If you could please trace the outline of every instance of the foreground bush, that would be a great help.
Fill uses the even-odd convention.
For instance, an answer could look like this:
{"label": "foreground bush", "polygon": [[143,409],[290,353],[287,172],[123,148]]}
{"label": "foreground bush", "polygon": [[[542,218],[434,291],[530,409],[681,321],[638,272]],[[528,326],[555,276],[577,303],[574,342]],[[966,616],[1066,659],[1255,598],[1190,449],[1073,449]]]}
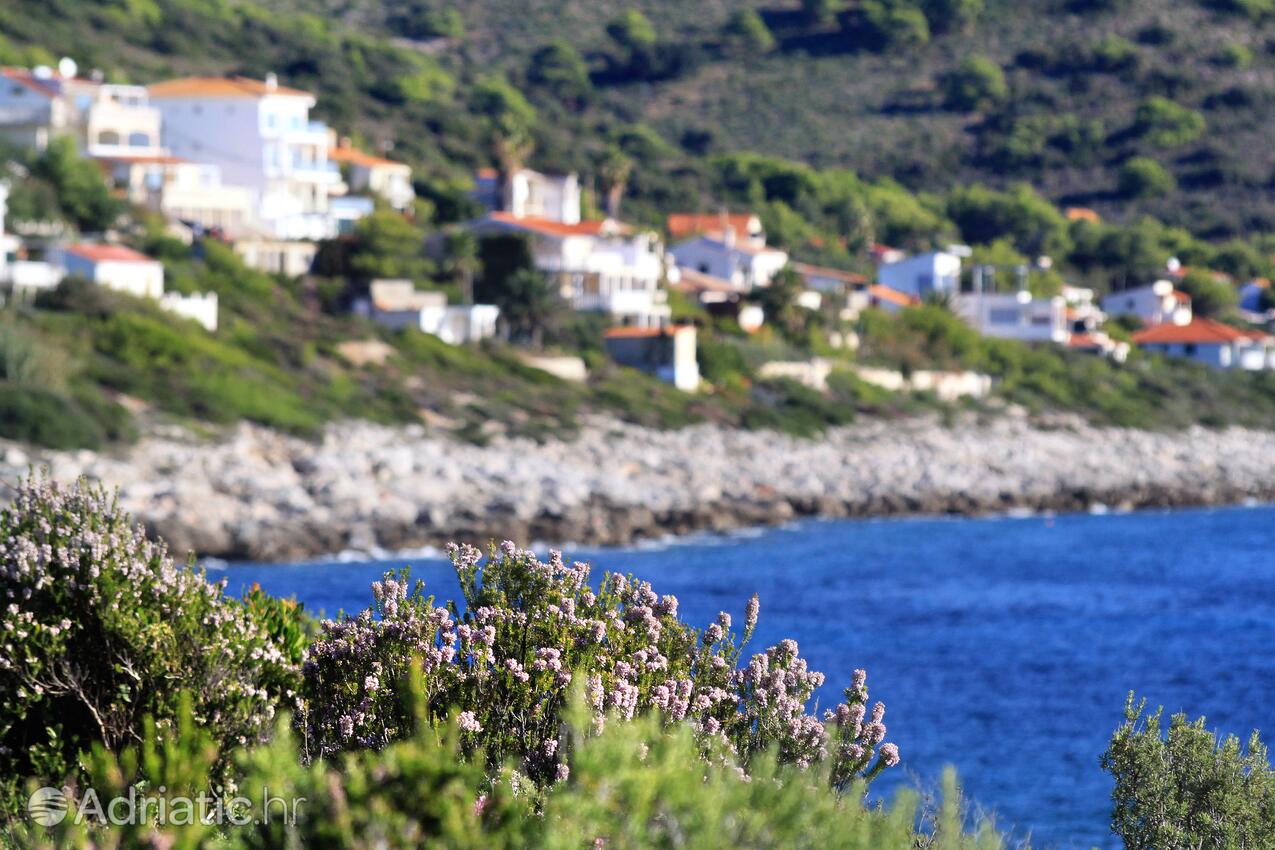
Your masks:
{"label": "foreground bush", "polygon": [[1130,696],[1123,725],[1117,729],[1101,763],[1114,777],[1112,830],[1124,840],[1126,850],[1252,850],[1275,847],[1275,773],[1270,768],[1266,749],[1255,731],[1244,749],[1233,734],[1221,740],[1205,727],[1205,718],[1189,721],[1184,713],[1172,716],[1167,731],[1161,735],[1161,710],[1144,717],[1145,701],[1136,705]]}
{"label": "foreground bush", "polygon": [[96,741],[115,751],[141,739],[144,717],[153,716],[159,740],[171,730],[180,691],[190,694],[192,718],[223,748],[257,742],[272,726],[277,702],[297,686],[297,653],[290,657],[242,604],[224,596],[222,584],[209,584],[202,575],[176,565],[161,544],[149,541],[103,490],[79,482],[69,488],[33,478],[21,484],[13,502],[0,513],[0,680],[0,767],[6,808],[12,804],[17,776],[65,777],[74,775],[78,756]]}
{"label": "foreground bush", "polygon": [[[916,796],[905,792],[889,809],[865,809],[857,795],[838,796],[828,792],[828,776],[822,766],[806,771],[782,765],[769,753],[757,756],[747,777],[730,764],[705,764],[698,759],[701,747],[689,725],[666,728],[655,716],[606,724],[599,734],[579,696],[562,733],[574,741],[569,777],[535,798],[525,780],[508,770],[490,784],[480,760],[467,758],[463,729],[453,722],[434,729],[422,723],[414,735],[378,751],[362,750],[303,765],[290,727],[282,722],[272,743],[239,754],[237,824],[172,817],[118,825],[101,825],[77,816],[82,801],[72,804],[72,815],[51,829],[20,823],[14,836],[15,846],[45,850],[176,848],[183,850],[280,850],[293,847],[332,850],[407,850],[432,846],[452,850],[502,850],[516,848],[639,850],[651,848],[838,848],[842,850],[914,850],[923,846],[951,850],[999,850],[1003,843],[989,827],[972,834],[963,833],[959,796],[949,775],[941,812],[918,814]],[[188,721],[162,747],[152,738],[117,757],[99,748],[90,761],[89,784],[103,800],[139,792],[155,813],[162,798],[168,813],[177,812],[176,799],[198,796],[218,755],[207,731]],[[418,677],[408,711],[423,713],[423,682]],[[267,823],[261,803],[266,793],[277,801]],[[201,810],[215,813],[224,799],[213,799]],[[921,820],[934,825],[924,835],[915,830]]]}
{"label": "foreground bush", "polygon": [[821,720],[805,708],[825,677],[809,669],[794,640],[785,640],[739,665],[758,618],[758,600],[750,600],[740,634],[725,611],[702,630],[679,621],[677,598],[657,595],[649,584],[619,575],[606,575],[597,593],[590,589],[587,564],[568,564],[555,552],[547,564],[507,541],[484,561],[473,547],[452,547],[451,555],[464,596],[464,611],[454,602],[437,608],[419,584],[410,593],[407,575],[388,575],[374,586],[375,607],[340,621],[325,621],[304,668],[305,698],[300,719],[307,755],[316,758],[355,748],[379,748],[412,734],[415,722],[396,690],[416,657],[422,660],[427,722],[437,726],[457,711],[465,752],[483,751],[493,770],[509,762],[538,785],[565,779],[568,769],[560,739],[561,712],[573,684],[584,689],[596,725],[603,726],[610,715],[628,721],[641,714],[657,712],[666,724],[686,724],[705,753],[718,747],[747,769],[756,754],[773,749],[780,761],[804,766],[827,761],[833,782],[841,788],[856,779],[869,780],[899,759],[897,747],[885,742],[884,704],[869,707],[865,673],[858,670],[843,702]]}

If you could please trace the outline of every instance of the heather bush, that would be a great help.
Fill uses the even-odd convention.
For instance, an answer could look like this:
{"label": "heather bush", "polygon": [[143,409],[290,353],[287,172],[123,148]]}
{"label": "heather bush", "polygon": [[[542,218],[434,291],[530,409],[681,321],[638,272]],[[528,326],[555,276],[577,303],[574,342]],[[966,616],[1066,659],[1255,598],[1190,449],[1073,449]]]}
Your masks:
{"label": "heather bush", "polygon": [[1135,704],[1131,694],[1126,707],[1125,721],[1114,733],[1101,764],[1114,777],[1112,831],[1123,839],[1126,850],[1169,850],[1174,847],[1195,850],[1252,850],[1275,847],[1275,775],[1259,735],[1255,730],[1244,747],[1233,734],[1222,739],[1207,728],[1203,717],[1191,722],[1185,714],[1174,715],[1162,733],[1162,709],[1145,715],[1145,701]]}
{"label": "heather bush", "polygon": [[[781,764],[772,751],[756,756],[746,776],[728,762],[701,762],[701,743],[689,724],[664,725],[654,714],[598,728],[578,688],[564,716],[563,736],[572,740],[569,777],[538,794],[518,771],[504,770],[491,780],[480,759],[469,758],[461,723],[419,724],[412,735],[378,750],[358,750],[302,764],[292,731],[282,719],[270,743],[244,750],[236,757],[236,785],[222,791],[208,781],[219,754],[209,734],[183,714],[176,734],[160,744],[151,725],[143,743],[116,755],[98,747],[89,761],[86,782],[102,800],[136,794],[156,813],[161,799],[170,817],[108,827],[71,815],[50,830],[25,822],[14,824],[13,845],[34,850],[85,850],[108,847],[118,850],[280,850],[293,847],[332,850],[414,850],[441,846],[453,850],[503,850],[517,848],[636,850],[662,847],[711,850],[725,846],[761,850],[813,847],[841,850],[998,850],[1004,845],[985,823],[975,833],[964,832],[959,793],[951,776],[946,777],[940,811],[918,811],[916,795],[904,791],[891,807],[865,807],[856,796],[829,794],[824,765],[805,771]],[[226,811],[222,823],[173,816],[178,798],[199,798],[204,812]],[[424,678],[416,675],[405,693],[408,713],[425,711]],[[83,790],[71,789],[72,813],[85,811]],[[274,800],[268,820],[261,802],[267,795]]]}
{"label": "heather bush", "polygon": [[223,595],[224,584],[210,584],[202,574],[175,564],[162,543],[151,542],[103,490],[80,481],[68,488],[33,478],[21,483],[12,503],[0,513],[0,694],[0,777],[4,777],[4,806],[9,808],[18,777],[62,778],[74,774],[78,756],[96,742],[114,750],[141,739],[144,717],[153,716],[159,741],[172,730],[181,690],[190,693],[192,719],[223,747],[256,742],[271,728],[277,700],[291,697],[298,684],[298,656],[287,657],[244,605]]}
{"label": "heather bush", "polygon": [[[685,725],[705,755],[718,750],[746,770],[758,753],[773,751],[780,762],[805,767],[826,761],[832,781],[842,789],[857,779],[867,781],[898,761],[898,748],[885,742],[884,705],[869,707],[865,673],[857,671],[844,701],[821,720],[806,708],[824,676],[808,669],[795,641],[785,640],[740,663],[758,620],[758,599],[752,597],[739,632],[726,612],[700,630],[679,621],[677,598],[657,595],[648,583],[617,574],[605,575],[596,593],[589,584],[589,566],[567,563],[555,551],[547,563],[506,541],[485,560],[474,547],[451,547],[451,556],[463,593],[463,605],[437,606],[419,584],[410,591],[408,574],[390,574],[373,586],[374,605],[356,616],[323,622],[304,669],[304,694],[299,721],[306,755],[312,759],[360,748],[378,749],[410,735],[420,719],[435,727],[456,713],[464,753],[482,752],[491,771],[509,763],[539,786],[563,780],[569,771],[561,730],[563,709],[572,685],[583,688],[595,727],[653,712],[667,725]],[[421,663],[425,708],[417,719],[399,692],[415,658]]]}

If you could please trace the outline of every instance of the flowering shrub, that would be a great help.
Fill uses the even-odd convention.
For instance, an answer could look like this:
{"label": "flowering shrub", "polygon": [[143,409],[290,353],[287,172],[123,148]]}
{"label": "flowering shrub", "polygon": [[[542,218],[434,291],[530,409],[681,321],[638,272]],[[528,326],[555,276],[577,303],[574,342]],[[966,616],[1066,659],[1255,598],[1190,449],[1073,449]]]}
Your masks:
{"label": "flowering shrub", "polygon": [[202,575],[174,564],[162,544],[150,541],[101,489],[79,482],[67,489],[44,480],[23,481],[13,502],[0,513],[0,715],[0,776],[10,778],[5,798],[12,798],[14,776],[61,778],[73,773],[78,755],[96,741],[113,750],[140,739],[144,717],[153,716],[160,737],[171,730],[180,691],[189,691],[194,721],[207,727],[219,745],[241,745],[256,741],[271,728],[277,700],[299,685],[298,665],[287,659],[243,605],[223,595],[223,584],[209,584]]}
{"label": "flowering shrub", "polygon": [[[465,605],[436,606],[419,583],[411,590],[407,574],[388,574],[373,586],[374,605],[356,616],[323,623],[304,669],[305,695],[299,720],[308,757],[316,757],[359,748],[379,749],[410,734],[417,721],[438,724],[455,714],[465,752],[483,751],[492,770],[511,762],[540,786],[569,777],[560,715],[573,685],[583,690],[596,732],[612,717],[625,720],[656,712],[665,724],[687,724],[702,753],[723,753],[745,769],[758,753],[773,749],[782,762],[805,766],[829,760],[831,780],[841,789],[857,778],[868,780],[898,760],[898,748],[882,742],[886,733],[880,702],[867,714],[866,676],[858,670],[845,701],[821,720],[806,708],[824,676],[808,669],[795,641],[785,640],[738,665],[758,619],[758,599],[749,600],[742,631],[736,634],[729,613],[700,630],[679,621],[677,598],[657,595],[649,584],[616,574],[605,575],[598,592],[591,589],[587,564],[568,564],[555,551],[547,563],[506,541],[485,560],[473,546],[450,547]],[[396,687],[406,679],[414,659],[419,659],[425,703],[419,718],[410,713]]]}

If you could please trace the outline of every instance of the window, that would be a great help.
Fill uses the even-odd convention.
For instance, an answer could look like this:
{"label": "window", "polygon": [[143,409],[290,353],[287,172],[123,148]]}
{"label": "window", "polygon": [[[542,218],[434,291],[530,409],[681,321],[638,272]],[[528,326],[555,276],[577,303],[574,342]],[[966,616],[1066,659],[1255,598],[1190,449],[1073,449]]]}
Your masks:
{"label": "window", "polygon": [[114,131],[104,131],[98,134],[98,144],[105,145],[119,145],[121,140],[120,135]]}
{"label": "window", "polygon": [[1008,325],[1017,324],[1019,320],[1019,314],[1018,309],[994,308],[988,311],[988,319],[991,324],[1004,325]]}
{"label": "window", "polygon": [[1194,356],[1197,352],[1197,348],[1196,344],[1192,343],[1188,343],[1183,345],[1183,353],[1188,356]]}
{"label": "window", "polygon": [[277,116],[273,113],[265,113],[265,123],[267,128],[272,130],[276,128]]}
{"label": "window", "polygon": [[202,105],[198,104],[194,104],[192,107],[192,112],[195,114],[202,114],[203,110]]}
{"label": "window", "polygon": [[129,146],[136,147],[149,147],[152,143],[149,135],[142,132],[131,133],[128,139]]}
{"label": "window", "polygon": [[19,98],[25,96],[25,90],[22,86],[18,85],[13,85],[10,90],[10,94],[12,97]]}

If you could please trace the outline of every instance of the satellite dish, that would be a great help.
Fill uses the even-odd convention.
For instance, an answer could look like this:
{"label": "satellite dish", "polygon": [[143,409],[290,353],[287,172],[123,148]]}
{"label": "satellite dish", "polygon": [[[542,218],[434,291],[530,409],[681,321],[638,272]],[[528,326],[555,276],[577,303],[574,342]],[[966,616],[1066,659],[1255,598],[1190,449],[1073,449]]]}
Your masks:
{"label": "satellite dish", "polygon": [[1170,257],[1166,264],[1167,270],[1171,272],[1176,272],[1180,270],[1181,266],[1180,260],[1176,257]]}
{"label": "satellite dish", "polygon": [[61,77],[66,78],[74,78],[78,71],[78,65],[74,60],[68,57],[64,57],[58,61],[58,72]]}
{"label": "satellite dish", "polygon": [[32,68],[32,75],[38,79],[50,79],[53,75],[53,69],[45,65],[40,65]]}

